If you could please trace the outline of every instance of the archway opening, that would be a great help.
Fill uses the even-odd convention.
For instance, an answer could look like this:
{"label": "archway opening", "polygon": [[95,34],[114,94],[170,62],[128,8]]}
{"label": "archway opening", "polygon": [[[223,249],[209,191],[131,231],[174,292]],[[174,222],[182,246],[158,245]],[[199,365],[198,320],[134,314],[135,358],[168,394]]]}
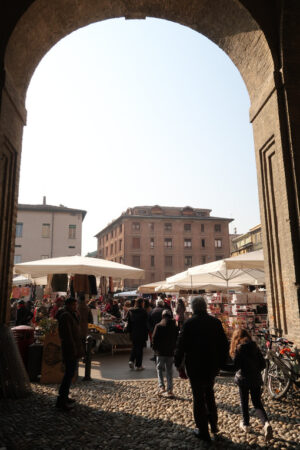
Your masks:
{"label": "archway opening", "polygon": [[117,19],[91,25],[75,32],[62,40],[46,54],[33,75],[27,96],[28,123],[24,134],[19,203],[40,203],[44,194],[50,204],[61,204],[89,211],[83,227],[85,236],[89,235],[88,242],[84,242],[83,253],[94,250],[91,237],[130,206],[152,204],[211,208],[215,216],[235,218],[232,227],[244,232],[259,222],[258,201],[252,131],[248,118],[250,102],[245,85],[237,69],[227,55],[208,39],[189,28],[165,20],[128,21]]}

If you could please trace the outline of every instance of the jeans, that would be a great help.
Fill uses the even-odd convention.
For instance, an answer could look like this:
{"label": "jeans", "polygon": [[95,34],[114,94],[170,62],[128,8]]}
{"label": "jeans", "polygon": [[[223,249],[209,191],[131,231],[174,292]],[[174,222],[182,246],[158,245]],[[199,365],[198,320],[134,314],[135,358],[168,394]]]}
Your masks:
{"label": "jeans", "polygon": [[251,396],[251,397],[254,408],[257,415],[263,425],[268,421],[267,415],[262,403],[261,398],[261,386],[257,385],[258,386],[250,386],[246,384],[240,384],[239,387],[240,398],[243,417],[243,421],[244,425],[249,426],[249,391]]}
{"label": "jeans", "polygon": [[143,342],[133,342],[131,353],[129,361],[135,363],[136,367],[140,367],[142,366],[143,354],[143,348],[145,343]]}
{"label": "jeans", "polygon": [[190,382],[192,390],[193,396],[193,410],[196,426],[199,430],[200,434],[203,438],[209,437],[208,423],[210,423],[212,433],[213,432],[217,431],[217,424],[218,420],[217,411],[214,394],[214,378],[210,379],[206,381],[195,378],[190,378]]}
{"label": "jeans", "polygon": [[65,371],[63,379],[59,389],[59,396],[62,401],[68,400],[67,399],[69,395],[69,392],[72,380],[73,377],[76,371],[78,362],[77,359],[71,359],[65,361]]}
{"label": "jeans", "polygon": [[167,390],[168,392],[172,392],[173,386],[173,356],[157,356],[156,359],[156,366],[157,370],[158,380],[159,387],[160,387],[164,388],[164,384],[163,369],[165,366],[166,370]]}

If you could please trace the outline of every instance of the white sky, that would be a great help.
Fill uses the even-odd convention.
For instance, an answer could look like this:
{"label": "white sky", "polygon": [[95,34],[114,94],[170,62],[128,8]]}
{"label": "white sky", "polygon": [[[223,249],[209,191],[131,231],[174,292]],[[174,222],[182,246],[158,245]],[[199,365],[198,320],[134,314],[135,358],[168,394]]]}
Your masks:
{"label": "white sky", "polygon": [[41,61],[32,78],[27,96],[28,123],[24,133],[19,199],[20,203],[41,204],[44,194],[49,204],[87,210],[87,214],[83,224],[83,254],[96,249],[96,240],[93,236],[130,206],[138,205],[187,206],[212,209],[211,215],[234,218],[229,230],[236,227],[239,234],[260,223],[252,127],[249,123],[249,97],[244,83],[238,71],[226,54],[206,38],[190,29],[174,23],[155,19],[142,21],[117,19],[98,23],[78,30],[59,42]]}

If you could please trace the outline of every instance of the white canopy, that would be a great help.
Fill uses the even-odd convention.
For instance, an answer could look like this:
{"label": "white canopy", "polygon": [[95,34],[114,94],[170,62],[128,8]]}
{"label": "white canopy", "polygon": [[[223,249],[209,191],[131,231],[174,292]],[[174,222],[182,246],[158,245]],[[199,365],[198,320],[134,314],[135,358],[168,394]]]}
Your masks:
{"label": "white canopy", "polygon": [[37,278],[33,278],[28,275],[29,274],[24,275],[19,275],[13,278],[12,283],[13,286],[22,286],[27,284],[46,285],[47,283],[47,278],[46,276]]}
{"label": "white canopy", "polygon": [[144,278],[144,270],[114,262],[102,259],[79,256],[71,256],[67,257],[62,257],[45,259],[27,262],[15,265],[15,272],[21,274],[29,274],[36,277],[52,274],[66,273],[69,274],[81,274],[99,276],[108,276],[116,278],[139,279]]}
{"label": "white canopy", "polygon": [[262,263],[261,256],[257,257],[257,252],[252,252],[256,254],[251,257],[251,252],[246,259],[246,255],[239,255],[239,257],[228,258],[197,266],[191,268],[186,271],[182,272],[166,279],[168,283],[189,283],[193,288],[198,286],[200,284],[213,284],[221,282],[226,283],[230,288],[230,283],[239,284],[246,284],[251,285],[264,284],[265,280],[264,272],[262,268]]}
{"label": "white canopy", "polygon": [[263,250],[259,250],[251,252],[228,258],[225,258],[226,266],[229,269],[253,269],[264,270],[264,259]]}
{"label": "white canopy", "polygon": [[155,293],[155,288],[160,285],[166,282],[164,281],[157,281],[159,282],[155,282],[139,286],[137,290],[140,293],[148,294],[153,293]]}

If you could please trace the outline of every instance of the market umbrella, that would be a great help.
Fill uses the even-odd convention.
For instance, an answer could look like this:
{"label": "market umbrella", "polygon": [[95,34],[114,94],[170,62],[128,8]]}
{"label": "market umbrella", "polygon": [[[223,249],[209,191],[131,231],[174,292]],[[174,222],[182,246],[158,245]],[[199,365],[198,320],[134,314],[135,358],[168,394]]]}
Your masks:
{"label": "market umbrella", "polygon": [[141,285],[138,287],[137,291],[142,294],[148,294],[155,293],[155,288],[160,285],[166,282],[165,281],[165,280],[161,281],[160,281],[147,284]]}
{"label": "market umbrella", "polygon": [[263,249],[251,252],[250,252],[236,256],[224,259],[227,269],[243,269],[241,270],[251,269],[264,270],[264,260]]}
{"label": "market umbrella", "polygon": [[226,262],[232,258],[215,261],[211,263],[201,265],[190,268],[186,271],[182,272],[166,279],[168,283],[190,283],[192,289],[200,284],[205,284],[225,283],[227,288],[230,288],[230,283],[239,284],[239,285],[244,284],[253,285],[264,284],[265,280],[264,271],[260,269],[247,268],[249,269],[229,268]]}
{"label": "market umbrella", "polygon": [[15,266],[15,272],[21,274],[29,274],[33,277],[38,277],[50,274],[60,274],[64,273],[69,274],[79,274],[110,277],[126,279],[140,279],[144,278],[144,270],[118,263],[102,259],[79,256],[69,256],[67,257],[62,257],[45,259],[17,264]]}

